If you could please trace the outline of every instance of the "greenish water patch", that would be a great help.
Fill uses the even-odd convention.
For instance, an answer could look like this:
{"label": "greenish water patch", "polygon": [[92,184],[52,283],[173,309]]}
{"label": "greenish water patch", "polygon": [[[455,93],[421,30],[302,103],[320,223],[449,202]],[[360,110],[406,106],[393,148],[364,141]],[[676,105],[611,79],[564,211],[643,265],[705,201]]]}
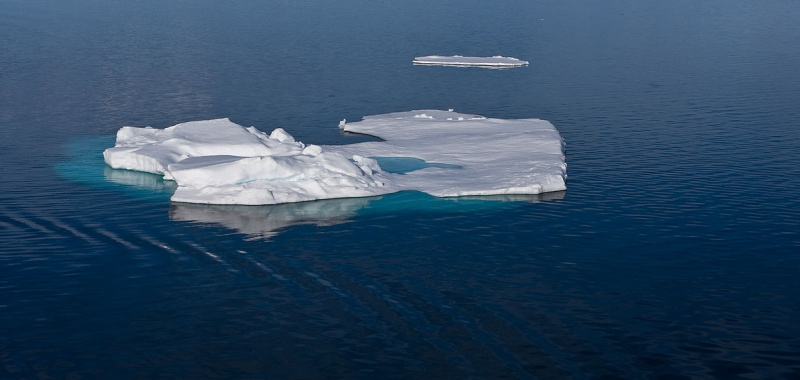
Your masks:
{"label": "greenish water patch", "polygon": [[403,174],[410,172],[427,168],[461,169],[461,166],[452,164],[440,163],[431,163],[421,159],[412,157],[369,157],[375,159],[383,170],[390,173]]}
{"label": "greenish water patch", "polygon": [[157,201],[163,200],[168,201],[177,187],[175,181],[165,181],[161,175],[128,170],[114,169],[108,166],[103,159],[103,152],[106,148],[114,146],[114,136],[90,136],[76,139],[67,143],[66,147],[69,157],[67,161],[55,164],[55,171],[63,178],[95,187],[119,190],[134,196]]}
{"label": "greenish water patch", "polygon": [[520,203],[535,203],[543,201],[563,199],[565,192],[558,192],[534,195],[508,195],[486,196],[454,197],[440,198],[426,193],[415,191],[403,191],[396,193],[384,195],[364,207],[360,214],[381,213],[426,212],[430,211],[449,212],[469,212],[518,207]]}

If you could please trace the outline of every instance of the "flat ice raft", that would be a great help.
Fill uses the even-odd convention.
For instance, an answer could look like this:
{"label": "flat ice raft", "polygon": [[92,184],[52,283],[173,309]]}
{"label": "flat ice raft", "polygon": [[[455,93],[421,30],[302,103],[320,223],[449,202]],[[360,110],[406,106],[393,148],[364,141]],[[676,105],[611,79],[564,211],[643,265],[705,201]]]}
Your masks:
{"label": "flat ice raft", "polygon": [[496,119],[447,111],[425,110],[369,116],[358,122],[340,124],[344,131],[372,135],[386,141],[327,147],[344,155],[356,154],[374,157],[412,157],[420,159],[433,165],[426,168],[391,177],[393,183],[404,190],[418,190],[440,197],[448,197],[474,195],[531,194],[565,190],[566,168],[562,140],[558,132],[550,122],[538,119]]}
{"label": "flat ice raft", "polygon": [[[340,122],[340,126],[344,131],[374,135],[386,141],[324,147],[302,144],[280,128],[267,135],[252,127],[245,128],[225,119],[191,122],[163,129],[124,127],[118,132],[116,146],[104,152],[105,161],[114,168],[163,173],[165,178],[176,181],[178,186],[171,200],[179,202],[217,204],[274,204],[333,198],[373,196],[404,190],[416,190],[442,197],[471,195],[534,194],[565,189],[566,169],[561,138],[551,123],[537,119],[502,120],[447,111],[426,110],[368,116],[355,123]],[[380,168],[379,161],[388,164],[393,160],[408,160],[425,163],[409,170],[389,172]]]}
{"label": "flat ice raft", "polygon": [[450,56],[441,56],[436,55],[432,56],[417,57],[413,60],[413,64],[422,65],[463,66],[488,67],[496,68],[517,67],[528,65],[529,61],[524,61],[516,58],[500,56],[486,57],[478,57]]}

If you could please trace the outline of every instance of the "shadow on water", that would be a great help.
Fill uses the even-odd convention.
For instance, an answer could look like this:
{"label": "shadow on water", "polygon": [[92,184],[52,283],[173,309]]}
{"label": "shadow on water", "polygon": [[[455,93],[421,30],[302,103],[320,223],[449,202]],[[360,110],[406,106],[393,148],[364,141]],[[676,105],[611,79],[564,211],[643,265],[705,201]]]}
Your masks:
{"label": "shadow on water", "polygon": [[297,225],[330,226],[348,222],[357,215],[368,215],[398,213],[419,211],[448,213],[485,211],[513,207],[516,202],[525,202],[529,203],[563,199],[565,191],[535,195],[507,195],[476,197],[438,198],[419,192],[406,191],[379,197],[333,199],[263,206],[193,204],[173,202],[170,207],[170,220],[177,221],[219,225],[247,235],[249,239],[261,239],[268,240],[280,233],[282,229]]}
{"label": "shadow on water", "polygon": [[263,206],[219,205],[212,205],[181,203],[173,202],[170,207],[169,214],[170,220],[177,221],[219,225],[236,230],[252,239],[262,239],[267,240],[278,234],[281,229],[296,225],[308,224],[322,226],[329,226],[344,223],[361,209],[369,204],[375,198],[349,198],[343,199]]}

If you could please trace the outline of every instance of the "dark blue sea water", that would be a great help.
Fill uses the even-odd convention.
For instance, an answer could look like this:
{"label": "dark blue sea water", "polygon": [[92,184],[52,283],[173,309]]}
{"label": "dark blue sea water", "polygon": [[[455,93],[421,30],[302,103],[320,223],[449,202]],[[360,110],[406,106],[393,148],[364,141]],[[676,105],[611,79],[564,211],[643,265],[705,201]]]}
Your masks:
{"label": "dark blue sea water", "polygon": [[[0,379],[309,378],[496,378],[797,379],[800,373],[800,2],[792,0],[652,0],[366,1],[0,0]],[[566,142],[567,192],[516,198],[435,199],[418,193],[263,207],[222,207],[169,203],[172,185],[154,176],[105,168],[100,152],[113,145],[115,132],[124,125],[164,127],[187,121],[224,117],[266,131],[281,126],[306,144],[346,144],[367,139],[338,132],[339,119],[358,120],[365,115],[430,108],[448,109],[498,118],[542,118],[553,122]],[[529,67],[506,70],[412,66],[415,55],[507,55],[530,61]]]}

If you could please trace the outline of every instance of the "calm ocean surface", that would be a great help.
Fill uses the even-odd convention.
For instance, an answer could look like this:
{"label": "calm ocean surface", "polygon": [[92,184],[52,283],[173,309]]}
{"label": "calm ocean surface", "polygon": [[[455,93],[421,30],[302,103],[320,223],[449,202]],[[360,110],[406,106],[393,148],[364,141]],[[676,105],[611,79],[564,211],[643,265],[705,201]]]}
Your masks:
{"label": "calm ocean surface", "polygon": [[[0,379],[309,378],[467,378],[800,379],[800,2],[792,0],[497,1],[147,0],[0,0]],[[122,125],[165,127],[182,122],[224,117],[268,132],[279,126],[307,144],[344,144],[368,140],[338,132],[339,119],[355,121],[366,115],[426,108],[448,109],[498,118],[542,118],[553,122],[566,142],[568,191],[536,197],[439,199],[412,192],[365,199],[335,200],[269,207],[221,207],[169,203],[172,186],[151,175],[109,169],[99,155]],[[412,66],[415,55],[514,56],[532,62],[528,67],[506,70]]]}

